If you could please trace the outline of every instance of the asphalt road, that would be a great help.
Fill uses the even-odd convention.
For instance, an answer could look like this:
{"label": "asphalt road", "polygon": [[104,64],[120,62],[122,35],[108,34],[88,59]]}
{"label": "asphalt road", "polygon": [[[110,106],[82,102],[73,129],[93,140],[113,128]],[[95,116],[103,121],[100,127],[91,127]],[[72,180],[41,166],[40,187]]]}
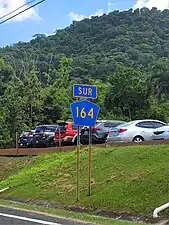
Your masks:
{"label": "asphalt road", "polygon": [[40,224],[49,225],[92,225],[88,223],[83,223],[70,220],[66,219],[62,219],[55,217],[48,216],[43,214],[36,213],[29,211],[25,211],[14,209],[9,208],[5,207],[0,207],[0,225],[36,225]]}

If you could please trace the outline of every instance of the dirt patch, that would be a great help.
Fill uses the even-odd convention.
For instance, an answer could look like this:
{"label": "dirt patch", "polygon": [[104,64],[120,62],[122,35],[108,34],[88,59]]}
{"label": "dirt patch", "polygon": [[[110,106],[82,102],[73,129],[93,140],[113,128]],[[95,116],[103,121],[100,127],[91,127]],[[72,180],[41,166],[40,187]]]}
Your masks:
{"label": "dirt patch", "polygon": [[25,203],[36,206],[39,206],[51,208],[55,208],[62,209],[79,213],[85,213],[98,216],[106,217],[114,219],[118,219],[128,221],[137,222],[141,222],[154,224],[158,225],[162,224],[168,224],[168,219],[164,217],[162,217],[155,219],[153,217],[141,214],[139,214],[128,212],[123,212],[111,211],[101,210],[96,208],[94,209],[82,207],[78,205],[68,205],[56,203],[51,203],[44,201],[30,199],[26,199],[15,197],[0,197],[1,200],[7,200],[16,202],[21,203]]}
{"label": "dirt patch", "polygon": [[25,167],[27,165],[33,162],[36,159],[33,157],[28,156],[30,157],[0,157],[0,181],[1,181],[12,175],[16,173],[21,169]]}

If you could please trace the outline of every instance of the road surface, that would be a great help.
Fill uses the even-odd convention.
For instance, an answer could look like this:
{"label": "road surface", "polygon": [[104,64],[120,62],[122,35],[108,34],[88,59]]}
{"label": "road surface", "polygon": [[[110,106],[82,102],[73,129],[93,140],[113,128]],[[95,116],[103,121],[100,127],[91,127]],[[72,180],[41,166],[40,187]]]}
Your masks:
{"label": "road surface", "polygon": [[48,225],[92,225],[88,223],[77,222],[72,220],[64,219],[59,218],[38,213],[29,211],[25,211],[3,207],[0,206],[0,225],[41,225],[41,224]]}

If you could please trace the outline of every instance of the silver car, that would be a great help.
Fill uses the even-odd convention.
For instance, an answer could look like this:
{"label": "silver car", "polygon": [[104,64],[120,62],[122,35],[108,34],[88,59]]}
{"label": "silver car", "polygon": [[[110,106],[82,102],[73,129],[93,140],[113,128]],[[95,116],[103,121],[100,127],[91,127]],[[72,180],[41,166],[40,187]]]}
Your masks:
{"label": "silver car", "polygon": [[107,137],[107,143],[116,142],[138,142],[153,140],[154,130],[160,127],[166,126],[166,123],[156,120],[150,120],[146,119],[148,120],[140,120],[132,121],[128,123],[123,124],[119,126],[114,129],[111,129]]}
{"label": "silver car", "polygon": [[153,140],[164,140],[169,139],[169,125],[165,126],[159,128],[155,130],[153,136]]}

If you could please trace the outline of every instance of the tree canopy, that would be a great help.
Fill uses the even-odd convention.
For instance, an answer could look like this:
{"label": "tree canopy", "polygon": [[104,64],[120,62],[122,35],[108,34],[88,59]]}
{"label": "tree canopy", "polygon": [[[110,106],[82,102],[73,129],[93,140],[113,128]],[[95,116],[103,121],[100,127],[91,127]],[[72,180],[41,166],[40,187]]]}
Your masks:
{"label": "tree canopy", "polygon": [[69,26],[64,29],[56,30],[55,34],[47,37],[45,34],[35,34],[29,43],[21,42],[0,49],[0,108],[1,112],[0,121],[1,130],[0,135],[3,141],[0,141],[0,144],[10,142],[15,135],[17,129],[20,133],[23,129],[34,128],[37,124],[46,123],[54,123],[59,119],[71,119],[71,115],[69,105],[73,101],[72,90],[73,83],[84,83],[97,85],[98,89],[98,99],[94,101],[99,104],[101,108],[100,118],[132,120],[132,119],[153,118],[168,121],[169,117],[168,107],[169,103],[169,33],[169,10],[160,11],[155,8],[150,9],[145,8],[133,10],[131,9],[124,11],[114,11],[108,14],[100,17],[96,16],[91,19],[85,19],[81,21],[75,21]]}

